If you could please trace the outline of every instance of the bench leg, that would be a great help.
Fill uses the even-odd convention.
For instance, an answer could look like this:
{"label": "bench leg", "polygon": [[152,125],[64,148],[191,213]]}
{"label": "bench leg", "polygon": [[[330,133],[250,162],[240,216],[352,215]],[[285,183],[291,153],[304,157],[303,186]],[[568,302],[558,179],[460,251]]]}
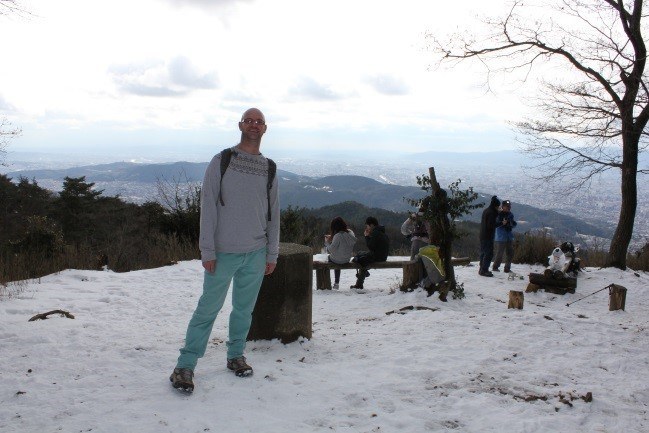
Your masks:
{"label": "bench leg", "polygon": [[330,269],[316,269],[316,290],[332,290],[331,282]]}
{"label": "bench leg", "polygon": [[402,284],[400,288],[403,291],[407,291],[416,288],[418,283],[423,277],[423,267],[421,261],[417,260],[414,264],[408,264],[403,266],[403,280]]}

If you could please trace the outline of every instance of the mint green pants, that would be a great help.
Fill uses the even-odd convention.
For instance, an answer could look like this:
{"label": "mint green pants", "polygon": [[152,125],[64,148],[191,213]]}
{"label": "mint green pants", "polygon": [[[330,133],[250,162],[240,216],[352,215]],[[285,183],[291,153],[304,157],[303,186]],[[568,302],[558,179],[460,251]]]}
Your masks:
{"label": "mint green pants", "polygon": [[231,281],[232,283],[232,311],[229,318],[229,339],[227,343],[227,359],[233,359],[243,355],[252,319],[252,314],[264,275],[266,262],[266,247],[249,253],[216,253],[216,269],[214,273],[204,272],[203,293],[189,323],[185,340],[185,345],[180,351],[180,355],[177,362],[177,368],[186,368],[194,370],[199,359],[204,355],[214,322],[225,301]]}

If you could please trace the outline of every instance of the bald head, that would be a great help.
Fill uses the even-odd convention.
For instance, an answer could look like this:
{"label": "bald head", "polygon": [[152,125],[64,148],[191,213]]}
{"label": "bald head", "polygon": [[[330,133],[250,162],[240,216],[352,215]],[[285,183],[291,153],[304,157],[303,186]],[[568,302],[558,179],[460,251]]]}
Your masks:
{"label": "bald head", "polygon": [[245,111],[239,123],[239,128],[241,132],[241,137],[240,148],[249,153],[259,153],[259,148],[262,136],[266,132],[267,127],[263,113],[258,108],[250,108]]}
{"label": "bald head", "polygon": [[261,111],[262,110],[260,110],[256,108],[250,108],[244,112],[241,119],[250,118],[261,119],[265,121],[265,117]]}

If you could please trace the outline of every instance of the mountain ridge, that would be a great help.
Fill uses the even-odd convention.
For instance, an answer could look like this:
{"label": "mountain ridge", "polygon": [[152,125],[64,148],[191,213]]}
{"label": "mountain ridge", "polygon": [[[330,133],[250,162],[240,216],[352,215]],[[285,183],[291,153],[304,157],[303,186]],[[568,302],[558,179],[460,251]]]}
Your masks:
{"label": "mountain ridge", "polygon": [[[316,178],[297,174],[278,168],[277,174],[280,185],[280,201],[283,209],[289,206],[316,209],[344,202],[357,202],[369,208],[378,208],[400,213],[415,210],[403,198],[415,199],[424,197],[425,193],[419,186],[406,186],[383,183],[369,177],[354,175],[341,175],[325,176]],[[81,166],[62,169],[27,170],[5,173],[10,178],[24,177],[38,181],[49,180],[61,181],[66,177],[76,177],[85,176],[88,182],[102,182],[101,187],[108,196],[111,190],[105,185],[130,183],[141,184],[150,188],[161,181],[182,183],[187,182],[201,182],[208,162],[199,163],[179,161],[170,163],[148,164],[125,162]],[[603,224],[599,226],[585,222],[573,216],[520,203],[513,202],[513,211],[519,222],[519,231],[535,230],[547,227],[553,228],[562,236],[573,236],[577,233],[608,238],[612,232]],[[473,214],[466,217],[468,221],[480,221],[481,210],[477,209]],[[477,202],[486,204],[490,200],[491,194],[480,194]]]}

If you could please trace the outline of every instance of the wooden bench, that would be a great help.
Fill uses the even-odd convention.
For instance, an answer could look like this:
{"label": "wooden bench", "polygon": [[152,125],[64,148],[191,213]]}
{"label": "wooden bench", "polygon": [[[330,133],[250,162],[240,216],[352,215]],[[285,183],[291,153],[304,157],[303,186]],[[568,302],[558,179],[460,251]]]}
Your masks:
{"label": "wooden bench", "polygon": [[[420,260],[403,260],[399,261],[394,261],[376,262],[372,263],[365,268],[370,269],[395,269],[402,268],[403,272],[403,280],[400,288],[414,288],[423,277],[424,273],[423,265]],[[313,261],[313,268],[316,272],[316,289],[321,290],[332,290],[330,269],[360,269],[360,265],[356,263],[351,262],[344,264],[336,264],[331,262]],[[461,258],[452,258],[453,265],[466,265],[470,263],[470,259],[466,257]]]}

